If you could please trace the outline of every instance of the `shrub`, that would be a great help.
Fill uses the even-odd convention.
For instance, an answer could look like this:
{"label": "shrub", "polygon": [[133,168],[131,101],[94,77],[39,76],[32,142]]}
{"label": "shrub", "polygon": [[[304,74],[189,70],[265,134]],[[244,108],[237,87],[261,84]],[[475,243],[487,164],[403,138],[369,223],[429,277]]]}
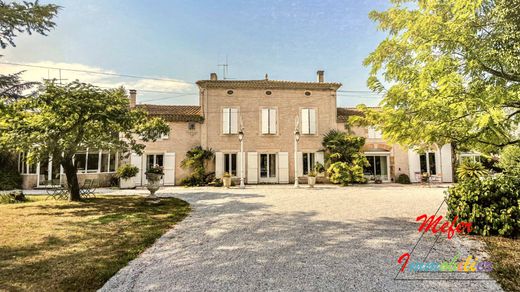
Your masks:
{"label": "shrub", "polygon": [[198,175],[194,174],[182,179],[180,183],[181,183],[181,185],[189,187],[197,186],[201,186],[205,184],[205,182],[203,178]]}
{"label": "shrub", "polygon": [[464,161],[457,169],[456,173],[459,180],[471,179],[475,178],[476,179],[486,176],[488,172],[480,162],[468,161]]}
{"label": "shrub", "polygon": [[0,195],[0,204],[3,204],[18,203],[27,201],[27,199],[21,190],[14,190]]}
{"label": "shrub", "polygon": [[351,164],[344,162],[335,162],[329,166],[328,170],[327,170],[330,175],[330,180],[334,183],[339,183],[345,186],[351,183],[365,183],[366,179],[363,174],[363,166],[356,164]]}
{"label": "shrub", "polygon": [[206,184],[212,181],[206,178],[206,170],[205,166],[206,162],[214,158],[214,151],[211,149],[205,149],[201,146],[196,146],[187,151],[185,159],[181,161],[181,167],[185,168],[190,169],[191,175],[182,180],[181,183],[186,186],[200,186]]}
{"label": "shrub", "polygon": [[411,184],[411,182],[409,176],[403,173],[404,174],[400,174],[396,180],[397,183],[402,184]]}
{"label": "shrub", "polygon": [[118,178],[125,179],[129,179],[137,175],[140,169],[135,166],[128,164],[126,164],[119,167],[116,174]]}
{"label": "shrub", "polygon": [[11,153],[2,151],[0,151],[0,190],[6,190],[21,189],[22,181],[22,177],[17,170],[17,157]]}
{"label": "shrub", "polygon": [[498,165],[498,167],[502,169],[505,173],[520,175],[520,146],[514,145],[510,145],[505,147],[500,154],[500,159]]}
{"label": "shrub", "polygon": [[460,181],[456,186],[449,188],[447,200],[448,210],[448,216],[451,220],[457,215],[460,221],[467,221],[472,222],[472,233],[486,236],[491,235],[499,235],[511,237],[517,237],[520,233],[520,209],[519,205],[520,195],[520,177],[500,174],[493,177],[479,178],[470,178]]}

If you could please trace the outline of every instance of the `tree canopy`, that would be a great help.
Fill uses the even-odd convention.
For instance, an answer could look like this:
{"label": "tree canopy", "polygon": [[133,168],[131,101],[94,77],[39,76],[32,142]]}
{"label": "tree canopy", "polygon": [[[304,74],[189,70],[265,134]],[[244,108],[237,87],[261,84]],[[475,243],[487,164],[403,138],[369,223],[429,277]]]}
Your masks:
{"label": "tree canopy", "polygon": [[[356,122],[377,125],[387,139],[407,145],[423,145],[453,143],[462,147],[488,152],[495,152],[507,145],[520,143],[518,128],[520,120],[520,0],[392,0],[393,7],[381,12],[372,11],[369,16],[378,23],[380,29],[389,34],[365,60],[364,64],[370,67],[370,76],[367,83],[370,89],[385,94],[378,110],[360,106],[366,113],[365,118],[353,118]],[[390,84],[387,89],[383,84]]]}
{"label": "tree canopy", "polygon": [[112,149],[125,152],[130,150],[141,153],[145,146],[137,140],[152,141],[169,132],[169,126],[160,118],[149,118],[144,111],[129,108],[129,101],[123,89],[104,89],[76,81],[65,85],[48,82],[37,96],[20,99],[14,102],[0,102],[0,147],[18,152],[28,152],[27,156],[30,162],[42,161],[52,157],[53,163],[59,163],[63,166],[74,201],[80,198],[76,173],[76,166],[73,162],[74,153],[87,148],[94,149]]}

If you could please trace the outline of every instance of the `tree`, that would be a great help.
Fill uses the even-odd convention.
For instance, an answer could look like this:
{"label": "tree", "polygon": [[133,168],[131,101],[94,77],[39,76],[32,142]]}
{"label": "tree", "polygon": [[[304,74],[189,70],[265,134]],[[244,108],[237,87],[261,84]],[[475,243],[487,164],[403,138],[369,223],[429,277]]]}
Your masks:
{"label": "tree", "polygon": [[346,185],[355,182],[361,183],[366,182],[363,173],[363,167],[369,165],[368,161],[361,151],[361,149],[365,143],[365,138],[351,135],[351,134],[332,129],[323,136],[322,146],[325,148],[327,171],[330,175],[331,182],[339,183]]}
{"label": "tree", "polygon": [[[382,130],[386,139],[406,145],[418,146],[436,144],[441,145],[451,142],[459,146],[495,153],[507,145],[520,143],[517,131],[520,120],[520,0],[391,0],[393,7],[383,12],[372,11],[369,16],[378,23],[380,29],[389,34],[365,60],[364,64],[371,69],[367,84],[372,90],[385,94],[378,110],[361,106],[365,113],[365,118],[353,117],[357,122],[363,124],[375,124]],[[382,82],[392,84],[386,89]]]}
{"label": "tree", "polygon": [[160,118],[149,118],[145,112],[137,109],[131,109],[123,89],[101,89],[94,86],[76,81],[65,85],[61,85],[51,82],[47,82],[39,95],[22,99],[9,103],[0,102],[0,146],[19,152],[28,152],[27,157],[30,163],[51,158],[54,163],[59,163],[63,168],[67,178],[68,187],[71,193],[70,200],[75,201],[80,200],[77,173],[77,166],[73,160],[75,153],[86,148],[97,149],[113,149],[125,152],[131,150],[141,154],[145,146],[137,142],[137,136],[144,141],[153,141],[162,135],[169,133],[169,126]]}
{"label": "tree", "polygon": [[20,33],[27,32],[29,35],[35,32],[39,34],[44,35],[56,26],[53,20],[60,8],[59,6],[52,4],[40,5],[38,1],[18,3],[14,2],[10,3],[0,0],[0,45],[2,49],[5,49],[8,45],[15,46],[14,39],[17,36],[16,33]]}

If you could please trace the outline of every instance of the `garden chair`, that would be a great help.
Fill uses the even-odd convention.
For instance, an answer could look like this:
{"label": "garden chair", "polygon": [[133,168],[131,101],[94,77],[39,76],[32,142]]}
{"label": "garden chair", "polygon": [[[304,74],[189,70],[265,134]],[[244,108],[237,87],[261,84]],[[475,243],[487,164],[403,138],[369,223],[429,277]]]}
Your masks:
{"label": "garden chair", "polygon": [[439,173],[435,175],[431,175],[429,179],[429,182],[433,184],[438,183],[442,183],[442,175],[443,174]]}
{"label": "garden chair", "polygon": [[83,198],[90,198],[95,197],[95,190],[98,186],[99,188],[99,183],[97,179],[86,179],[80,189],[80,196]]}
{"label": "garden chair", "polygon": [[68,189],[63,185],[61,183],[60,179],[54,179],[48,182],[51,184],[47,183],[48,187],[46,191],[48,195],[46,199],[51,198],[58,200],[59,199],[67,199],[68,197]]}

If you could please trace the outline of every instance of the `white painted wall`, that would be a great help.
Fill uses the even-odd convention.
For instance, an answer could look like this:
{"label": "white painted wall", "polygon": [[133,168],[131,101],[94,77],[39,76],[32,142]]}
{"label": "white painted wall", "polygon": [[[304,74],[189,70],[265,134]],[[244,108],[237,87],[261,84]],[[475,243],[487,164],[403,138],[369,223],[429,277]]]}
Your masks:
{"label": "white painted wall", "polygon": [[[436,170],[437,174],[442,173],[442,182],[453,182],[452,163],[452,150],[450,144],[445,144],[438,150],[434,151],[435,155],[436,163]],[[418,182],[415,173],[420,171],[420,154],[411,149],[408,150],[409,172],[410,180],[413,182]]]}

